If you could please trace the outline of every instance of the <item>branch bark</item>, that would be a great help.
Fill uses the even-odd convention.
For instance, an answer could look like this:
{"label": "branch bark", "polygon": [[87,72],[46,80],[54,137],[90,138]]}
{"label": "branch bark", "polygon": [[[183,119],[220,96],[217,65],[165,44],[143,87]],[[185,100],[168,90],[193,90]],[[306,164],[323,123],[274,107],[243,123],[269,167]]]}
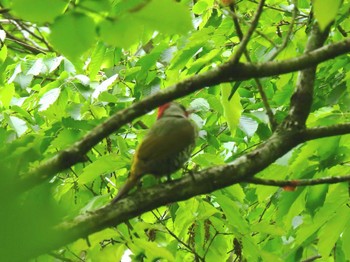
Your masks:
{"label": "branch bark", "polygon": [[[89,132],[85,137],[68,148],[58,153],[57,155],[43,163],[38,167],[19,179],[5,183],[0,186],[0,191],[4,195],[14,197],[18,194],[28,190],[50,178],[57,173],[64,170],[73,165],[85,161],[84,155],[95,145],[104,138],[111,134],[127,123],[155,108],[165,103],[187,95],[207,86],[213,86],[221,83],[247,79],[255,77],[261,77],[272,76],[292,72],[310,67],[338,56],[350,52],[350,38],[338,43],[325,46],[312,51],[307,52],[298,58],[294,58],[280,62],[268,62],[260,64],[246,63],[240,63],[236,64],[226,63],[205,73],[191,77],[153,95],[148,97],[124,110],[118,112],[113,116]],[[297,110],[298,106],[295,103],[294,110]]]}
{"label": "branch bark", "polygon": [[345,175],[347,176],[342,176],[326,177],[315,179],[290,180],[282,180],[264,179],[255,177],[247,179],[246,182],[259,185],[275,186],[280,187],[290,186],[293,187],[306,186],[310,186],[324,184],[331,184],[350,181],[350,175]]}
{"label": "branch bark", "polygon": [[[317,129],[301,130],[285,130],[282,132],[276,131],[267,141],[251,152],[238,158],[230,164],[219,166],[215,166],[188,176],[185,176],[177,180],[164,183],[148,188],[139,190],[116,203],[107,205],[97,210],[78,216],[71,220],[62,223],[55,227],[50,233],[52,237],[51,241],[38,242],[36,248],[31,248],[31,256],[36,256],[74,241],[80,238],[85,238],[94,233],[111,226],[115,226],[141,214],[167,204],[188,199],[197,195],[207,194],[219,189],[238,183],[245,182],[250,182],[258,184],[284,186],[296,186],[295,181],[287,181],[265,180],[257,178],[253,178],[253,176],[271,164],[290,150],[301,143],[320,137],[332,136],[349,133],[350,129],[350,124],[326,129],[321,128],[316,132]],[[318,184],[343,182],[349,180],[350,176],[340,176],[313,180],[296,180],[299,186]]]}
{"label": "branch bark", "polygon": [[[314,83],[316,75],[316,71],[317,65],[308,68],[300,71],[297,82],[296,90],[292,96],[291,101],[291,105],[288,117],[286,118],[285,125],[293,125],[299,128],[305,128],[305,123],[310,111],[313,100],[314,87]],[[322,46],[328,36],[329,28],[322,32],[320,30],[316,22],[314,24],[304,52],[306,54]]]}
{"label": "branch bark", "polygon": [[[340,125],[332,128],[305,129],[304,125],[312,101],[313,79],[315,75],[315,67],[319,63],[350,51],[350,39],[312,51],[311,50],[321,45],[324,40],[316,29],[313,36],[317,38],[314,44],[310,44],[303,56],[281,62],[269,62],[262,64],[236,64],[226,63],[204,74],[195,76],[170,87],[133,105],[128,108],[117,113],[105,122],[95,128],[82,139],[43,164],[18,181],[14,181],[1,185],[0,190],[10,198],[18,193],[13,190],[19,188],[19,194],[41,183],[57,173],[79,162],[85,161],[84,156],[93,146],[125,124],[166,102],[189,94],[206,86],[211,86],[221,83],[248,79],[254,77],[270,76],[313,67],[300,73],[297,89],[292,99],[290,113],[284,124],[278,128],[269,139],[252,151],[238,158],[228,165],[215,166],[177,180],[138,191],[114,204],[110,204],[97,210],[76,217],[49,229],[50,241],[42,239],[35,243],[25,243],[27,248],[23,247],[23,250],[29,250],[21,260],[41,254],[108,227],[117,225],[131,218],[169,203],[185,200],[197,195],[206,194],[225,187],[248,180],[299,144],[311,139],[344,133],[348,133],[350,124]],[[303,93],[312,97],[307,97],[307,114],[303,113],[299,107],[304,107]]]}

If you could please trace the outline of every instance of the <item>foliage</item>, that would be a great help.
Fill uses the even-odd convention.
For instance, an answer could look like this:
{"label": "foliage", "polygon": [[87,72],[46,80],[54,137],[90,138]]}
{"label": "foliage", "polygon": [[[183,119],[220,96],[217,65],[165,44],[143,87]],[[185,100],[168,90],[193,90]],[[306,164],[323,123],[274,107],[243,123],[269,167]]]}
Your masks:
{"label": "foliage", "polygon": [[[116,113],[143,99],[187,78],[205,73],[228,61],[237,50],[240,39],[233,17],[237,17],[244,35],[248,31],[258,5],[257,1],[237,1],[233,8],[231,1],[115,0],[1,0],[0,99],[0,147],[2,183],[19,179],[80,139],[96,126]],[[196,196],[184,201],[169,204],[131,219],[130,223],[102,229],[85,239],[81,239],[50,253],[45,248],[36,261],[53,261],[55,256],[59,261],[118,261],[130,254],[133,261],[264,261],[301,261],[311,257],[321,257],[326,261],[350,261],[350,213],[348,209],[349,190],[348,182],[291,188],[295,191],[249,183],[235,184],[209,194]],[[100,208],[109,202],[126,179],[135,148],[155,120],[155,114],[151,112],[124,126],[110,136],[103,138],[85,156],[85,161],[57,174],[49,181],[11,200],[6,199],[9,192],[3,192],[1,196],[5,216],[0,220],[1,246],[7,247],[1,256],[9,262],[31,254],[31,246],[24,248],[11,244],[21,240],[28,243],[50,241],[46,228],[54,227],[57,223]],[[229,163],[266,141],[274,132],[263,97],[254,78],[203,88],[178,100],[197,111],[190,116],[201,130],[193,156],[184,169],[171,176],[176,179],[187,173]],[[349,13],[350,1],[314,1],[314,10],[307,0],[297,0],[297,11],[291,2],[270,0],[266,3],[256,30],[249,42],[243,62],[262,63],[271,60],[283,60],[299,56],[303,53],[313,20],[312,10],[322,31],[332,24],[327,44],[343,40],[350,31]],[[261,178],[282,180],[315,179],[349,174],[350,144],[348,135],[308,141],[295,148],[256,175]],[[307,121],[307,127],[328,126],[348,121],[350,108],[349,75],[350,69],[349,56],[341,56],[318,65],[312,108]],[[282,123],[289,111],[291,98],[297,83],[298,72],[259,79],[277,125]],[[152,176],[144,178],[142,186],[146,188],[158,183]]]}

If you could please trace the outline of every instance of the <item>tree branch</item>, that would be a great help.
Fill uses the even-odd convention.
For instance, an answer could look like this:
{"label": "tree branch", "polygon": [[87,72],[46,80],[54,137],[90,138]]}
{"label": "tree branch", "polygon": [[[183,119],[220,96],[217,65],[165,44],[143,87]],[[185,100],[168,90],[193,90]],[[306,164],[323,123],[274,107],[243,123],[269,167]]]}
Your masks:
{"label": "tree branch", "polygon": [[309,128],[302,132],[305,139],[306,140],[310,140],[332,136],[348,134],[350,134],[350,123],[343,123],[345,124],[341,124],[323,127]]}
{"label": "tree branch", "polygon": [[[280,157],[299,144],[307,140],[322,137],[342,134],[350,130],[350,124],[345,124],[330,128],[318,128],[303,130],[278,130],[264,143],[251,152],[238,158],[231,163],[220,166],[215,166],[182,178],[148,188],[139,190],[116,203],[108,205],[97,210],[80,215],[71,220],[62,223],[49,232],[51,237],[50,241],[42,239],[36,243],[33,248],[33,243],[27,243],[31,247],[25,255],[29,257],[33,257],[72,242],[80,238],[84,238],[93,233],[110,226],[114,226],[126,221],[131,218],[167,204],[188,199],[196,195],[207,194],[214,191],[237,183],[246,182],[253,182],[270,185],[284,186],[287,185],[296,186],[295,182],[291,181],[282,181],[268,180],[253,178],[254,175],[268,166]],[[312,180],[296,180],[299,186],[327,183],[335,183],[349,181],[350,176],[344,176],[342,177],[335,177]],[[25,246],[21,247],[26,250]]]}
{"label": "tree branch", "polygon": [[[310,112],[312,103],[313,101],[314,83],[316,75],[316,70],[317,64],[311,67],[300,71],[297,81],[296,90],[291,98],[291,105],[288,117],[286,119],[285,124],[288,126],[294,126],[300,128],[304,128],[306,120]],[[308,53],[322,46],[328,36],[329,28],[322,32],[320,30],[317,23],[314,23],[313,27],[310,34],[304,53]]]}
{"label": "tree branch", "polygon": [[89,212],[62,223],[49,232],[51,238],[49,242],[43,239],[34,244],[29,242],[30,248],[23,247],[24,250],[30,250],[24,255],[33,257],[64,245],[80,238],[83,238],[106,227],[117,225],[131,218],[169,203],[185,200],[197,195],[206,194],[214,191],[242,181],[254,175],[265,168],[302,141],[298,133],[286,130],[288,131],[282,133],[276,132],[263,144],[251,152],[238,158],[228,165],[216,166],[207,169],[182,178],[155,186],[150,188],[139,190],[116,203],[108,205],[98,210]]}
{"label": "tree branch", "polygon": [[144,99],[132,105],[128,108],[118,112],[103,123],[97,126],[81,139],[70,147],[60,152],[55,156],[41,164],[40,166],[20,178],[0,184],[0,192],[7,197],[14,197],[18,194],[27,190],[45,181],[57,173],[64,170],[77,163],[85,161],[84,155],[95,145],[104,138],[108,136],[125,124],[143,115],[153,109],[165,103],[187,95],[207,86],[213,86],[225,82],[230,82],[238,80],[245,80],[254,77],[259,77],[272,76],[291,72],[309,67],[343,54],[350,52],[350,38],[335,44],[329,45],[307,53],[299,57],[279,62],[269,62],[261,64],[241,63],[233,65],[229,63],[224,64],[205,73],[191,77],[155,94]]}
{"label": "tree branch", "polygon": [[246,182],[259,185],[263,185],[280,187],[289,186],[293,187],[302,186],[308,186],[324,184],[333,184],[337,183],[350,181],[350,175],[345,175],[347,176],[343,176],[325,177],[316,179],[312,179],[290,180],[282,180],[264,179],[255,177],[249,178],[244,182]]}

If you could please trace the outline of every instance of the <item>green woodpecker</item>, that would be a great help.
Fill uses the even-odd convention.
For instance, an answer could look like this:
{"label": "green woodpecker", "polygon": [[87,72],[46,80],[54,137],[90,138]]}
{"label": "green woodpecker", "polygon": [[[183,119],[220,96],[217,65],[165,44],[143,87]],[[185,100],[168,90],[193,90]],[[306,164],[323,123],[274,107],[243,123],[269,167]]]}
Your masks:
{"label": "green woodpecker", "polygon": [[114,203],[126,195],[138,182],[143,175],[147,174],[151,174],[157,177],[167,176],[181,168],[186,161],[188,160],[195,145],[195,140],[198,134],[195,124],[190,121],[185,107],[175,102],[170,102],[159,107],[157,120],[146,135],[141,143],[138,147],[134,155],[129,177],[122,188],[119,191],[117,195],[112,201]]}

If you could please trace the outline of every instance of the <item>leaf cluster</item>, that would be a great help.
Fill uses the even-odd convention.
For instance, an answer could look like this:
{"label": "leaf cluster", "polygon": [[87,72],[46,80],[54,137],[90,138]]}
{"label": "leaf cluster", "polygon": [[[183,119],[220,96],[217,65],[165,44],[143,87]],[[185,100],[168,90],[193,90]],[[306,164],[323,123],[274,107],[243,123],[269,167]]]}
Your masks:
{"label": "leaf cluster", "polygon": [[[189,93],[185,89],[201,77],[210,79],[211,74],[230,61],[240,47],[245,48],[240,63],[263,65],[268,62],[285,61],[303,55],[314,25],[330,32],[326,44],[343,41],[350,31],[348,12],[350,5],[349,1],[314,1],[313,6],[307,1],[267,1],[247,45],[243,47],[244,37],[254,25],[258,1],[225,1],[203,0],[196,1],[148,0],[118,1],[102,0],[2,0],[1,5],[0,48],[0,143],[1,203],[4,216],[0,219],[1,257],[8,261],[18,261],[38,256],[37,261],[52,261],[52,257],[62,261],[89,260],[118,261],[131,255],[133,261],[301,261],[313,257],[339,261],[349,260],[350,220],[348,209],[348,183],[342,183],[292,187],[292,192],[287,188],[263,186],[244,179],[227,184],[219,180],[221,190],[190,195],[187,191],[179,192],[179,202],[170,201],[157,205],[157,192],[171,186],[194,173],[234,166],[251,152],[253,161],[244,172],[268,181],[305,181],[349,174],[349,130],[327,135],[343,135],[311,140],[320,136],[294,138],[306,141],[296,147],[296,142],[285,152],[274,150],[274,140],[264,153],[276,158],[265,168],[260,168],[259,156],[253,153],[283,129],[279,129],[291,115],[296,89],[300,89],[300,73],[272,74],[265,78],[251,77],[231,82],[226,79],[241,79],[232,71],[230,76],[196,87]],[[141,201],[136,194],[134,200],[103,209],[127,178],[134,151],[155,119],[152,109],[162,102],[156,95],[170,93],[169,87],[178,87],[178,83],[183,83],[179,102],[197,111],[190,117],[199,127],[200,135],[191,159],[183,169],[172,175],[175,182],[161,184],[149,175],[142,180],[142,188],[154,195],[155,208],[137,206],[133,212],[113,217],[111,208],[123,210],[126,204],[131,208]],[[349,122],[349,56],[345,55],[318,65],[314,79],[312,104],[299,109],[307,114],[306,126],[316,132],[319,125],[326,128]],[[120,127],[94,140],[85,140],[105,128],[104,123],[122,112],[127,112]],[[9,187],[32,177],[39,168],[41,180],[34,185]],[[78,153],[59,158],[67,148],[76,149]],[[63,163],[59,169],[50,164],[56,161]],[[197,192],[197,184],[193,183],[193,192]],[[280,144],[293,144],[287,139]],[[222,180],[228,174],[222,172]],[[99,222],[103,218],[109,222]]]}

